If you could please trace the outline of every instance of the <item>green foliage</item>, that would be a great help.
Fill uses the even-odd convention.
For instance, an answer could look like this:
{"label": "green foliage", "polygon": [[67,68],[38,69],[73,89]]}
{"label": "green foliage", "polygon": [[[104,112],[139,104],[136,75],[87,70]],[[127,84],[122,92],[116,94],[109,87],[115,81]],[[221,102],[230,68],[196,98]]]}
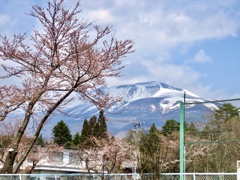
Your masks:
{"label": "green foliage", "polygon": [[74,135],[73,140],[73,145],[77,146],[80,145],[81,141],[81,137],[79,133],[78,132]]}
{"label": "green foliage", "polygon": [[173,133],[171,132],[179,131],[180,127],[180,123],[172,119],[168,120],[167,119],[165,123],[162,127],[162,133],[164,136],[168,136],[169,135]]}
{"label": "green foliage", "polygon": [[91,134],[90,129],[89,123],[87,119],[85,119],[83,125],[81,133],[81,140],[82,142],[89,138],[89,137],[90,132]]}
{"label": "green foliage", "polygon": [[90,147],[91,145],[90,136],[91,138],[91,131],[89,123],[87,119],[85,119],[83,125],[81,133],[81,145],[84,147]]}
{"label": "green foliage", "polygon": [[96,116],[92,116],[89,121],[89,132],[88,133],[89,137],[94,136],[95,136],[96,132],[97,117]]}
{"label": "green foliage", "polygon": [[239,112],[237,107],[235,107],[231,104],[230,103],[226,103],[224,104],[222,105],[224,106],[218,107],[220,108],[216,110],[214,116],[216,120],[227,121],[234,117],[235,117],[239,116]]}
{"label": "green foliage", "polygon": [[92,116],[89,121],[86,118],[83,124],[83,126],[81,134],[81,143],[84,148],[90,148],[94,146],[96,146],[95,145],[91,138],[104,139],[108,140],[108,136],[107,129],[106,119],[104,115],[104,111],[102,110],[101,110],[98,119],[96,116]]}
{"label": "green foliage", "polygon": [[[161,131],[164,136],[168,136],[172,134],[174,132],[178,132],[180,129],[180,123],[173,119],[169,119],[171,120],[166,120],[165,124],[162,127],[162,131]],[[194,123],[192,121],[190,124],[186,122],[184,122],[184,125],[185,133],[196,133],[198,130]]]}
{"label": "green foliage", "polygon": [[105,115],[104,117],[104,112],[105,111],[101,110],[98,118],[98,128],[100,128],[95,130],[98,132],[97,138],[102,139],[108,139],[107,127]]}
{"label": "green foliage", "polygon": [[59,145],[62,146],[66,146],[64,147],[69,148],[72,142],[72,136],[70,132],[69,128],[63,120],[62,120],[56,124],[52,130],[54,142]]}
{"label": "green foliage", "polygon": [[93,128],[93,132],[92,137],[94,137],[98,139],[99,139],[99,138],[101,134],[99,127],[100,129],[98,121]]}
{"label": "green foliage", "polygon": [[140,142],[139,148],[140,152],[141,166],[143,172],[153,172],[158,173],[159,171],[159,166],[160,148],[161,146],[160,131],[156,128],[155,124],[151,124],[153,125],[150,128],[149,133],[143,134],[142,135]]}
{"label": "green foliage", "polygon": [[160,131],[158,130],[157,129],[154,123],[153,123],[151,127],[150,128],[149,133],[143,135],[143,136],[141,141],[140,150],[143,154],[147,154],[148,155],[153,156],[156,151],[157,153],[157,151],[160,147],[160,141],[159,134],[160,136]]}
{"label": "green foliage", "polygon": [[44,146],[45,142],[44,144],[44,141],[42,137],[42,134],[37,138],[36,145]]}

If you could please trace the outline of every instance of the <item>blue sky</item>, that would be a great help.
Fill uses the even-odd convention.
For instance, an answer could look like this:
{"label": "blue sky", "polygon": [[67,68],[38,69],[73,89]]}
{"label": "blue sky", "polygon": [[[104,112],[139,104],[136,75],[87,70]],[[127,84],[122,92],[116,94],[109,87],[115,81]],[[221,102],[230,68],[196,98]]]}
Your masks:
{"label": "blue sky", "polygon": [[[109,85],[114,85],[141,82],[142,81],[160,81],[176,87],[184,88],[202,97],[216,99],[240,98],[240,72],[239,68],[240,62],[240,0],[170,0],[172,1],[163,0],[81,0],[81,18],[88,19],[96,24],[104,26],[108,24],[112,25],[118,39],[133,39],[136,41],[135,52],[129,55],[123,62],[129,65],[122,71],[123,76],[119,78],[109,79]],[[35,19],[25,14],[31,10],[31,6],[36,3],[44,5],[45,0],[0,0],[0,33],[10,35],[21,32],[30,32],[35,27],[39,27]],[[66,0],[67,5],[71,6],[76,0]]]}

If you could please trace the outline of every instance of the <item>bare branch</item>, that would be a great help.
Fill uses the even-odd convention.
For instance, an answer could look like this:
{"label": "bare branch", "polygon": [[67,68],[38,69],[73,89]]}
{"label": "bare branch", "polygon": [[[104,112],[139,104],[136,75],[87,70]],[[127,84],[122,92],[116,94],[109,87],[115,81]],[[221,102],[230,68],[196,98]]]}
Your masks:
{"label": "bare branch", "polygon": [[[83,100],[92,102],[101,109],[120,99],[114,99],[107,94],[98,91],[96,87],[103,85],[107,85],[105,78],[119,76],[121,70],[124,66],[121,61],[128,54],[133,52],[134,41],[130,40],[118,41],[112,34],[111,26],[101,27],[78,18],[78,14],[82,12],[79,10],[80,4],[78,1],[72,8],[65,7],[65,0],[47,0],[47,4],[46,8],[37,5],[33,6],[29,15],[38,20],[42,26],[42,30],[34,29],[30,39],[27,39],[27,34],[15,35],[11,38],[0,35],[0,55],[1,65],[5,73],[1,78],[6,78],[13,77],[19,80],[19,86],[4,86],[0,87],[0,111],[1,109],[0,117],[1,121],[5,121],[11,113],[19,111],[24,112],[17,131],[14,135],[11,147],[14,150],[6,155],[5,162],[1,172],[4,173],[17,172],[21,164],[28,155],[45,122],[53,116],[54,111],[62,108],[73,100],[70,96],[73,92],[78,92],[79,97]],[[19,152],[21,143],[29,125],[33,120],[37,123],[33,138],[28,147],[24,149],[18,162],[15,162]],[[92,31],[95,31],[95,36],[91,37]],[[89,93],[91,89],[93,93]]]}

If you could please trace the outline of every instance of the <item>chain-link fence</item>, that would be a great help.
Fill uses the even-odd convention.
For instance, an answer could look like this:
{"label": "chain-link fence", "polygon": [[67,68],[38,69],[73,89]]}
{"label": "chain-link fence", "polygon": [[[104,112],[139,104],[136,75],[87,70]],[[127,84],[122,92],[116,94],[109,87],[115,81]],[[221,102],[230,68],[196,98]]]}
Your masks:
{"label": "chain-link fence", "polygon": [[0,175],[0,180],[128,180],[132,179],[139,180],[141,179],[141,176],[138,174],[51,174],[17,174],[13,175],[4,174]]}
{"label": "chain-link fence", "polygon": [[0,175],[0,179],[3,180],[159,180],[179,180],[177,179],[186,180],[240,180],[240,174],[234,173],[186,173],[182,174],[178,173],[172,173],[164,174],[160,173],[156,179],[156,174],[147,173],[142,175],[138,174],[100,174],[55,174],[51,175],[47,174],[17,174],[13,175],[5,174]]}
{"label": "chain-link fence", "polygon": [[177,179],[186,180],[238,180],[238,174],[236,173],[186,173],[182,174],[161,174],[159,179],[164,180],[179,180]]}

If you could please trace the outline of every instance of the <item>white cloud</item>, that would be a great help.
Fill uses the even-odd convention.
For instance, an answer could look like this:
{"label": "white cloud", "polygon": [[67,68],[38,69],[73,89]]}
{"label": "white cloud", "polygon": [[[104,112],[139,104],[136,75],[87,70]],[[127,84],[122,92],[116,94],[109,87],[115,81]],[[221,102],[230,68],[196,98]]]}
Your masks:
{"label": "white cloud", "polygon": [[143,24],[147,24],[145,25],[150,26],[154,25],[159,24],[160,17],[162,16],[161,13],[161,11],[155,10],[154,11],[148,12],[141,12],[138,14],[139,22]]}
{"label": "white cloud", "polygon": [[94,3],[90,1],[84,2],[86,6],[83,6],[83,12],[86,13],[85,19],[90,18],[91,21],[96,21],[97,24],[112,24],[117,33],[116,35],[122,39],[130,38],[131,39],[137,38],[137,47],[141,54],[159,53],[158,48],[162,51],[169,50],[177,46],[185,44],[190,46],[194,43],[210,39],[223,38],[229,36],[235,36],[240,28],[239,18],[240,14],[229,13],[234,2],[225,1],[210,3],[207,1],[193,1],[189,0],[179,1],[174,1],[170,3],[167,1],[141,0],[138,1],[134,0],[115,0],[110,2],[106,0],[102,0],[98,4],[94,6],[95,2]]}
{"label": "white cloud", "polygon": [[124,7],[129,6],[133,7],[137,4],[140,3],[140,0],[115,0],[115,3],[117,7]]}
{"label": "white cloud", "polygon": [[[240,7],[239,0],[227,0],[215,1],[203,0],[199,1],[185,0],[180,1],[178,0],[167,1],[159,0],[115,0],[111,1],[107,0],[101,0],[97,1],[81,1],[83,13],[81,15],[84,19],[88,19],[100,25],[112,24],[116,32],[116,36],[121,39],[136,39],[136,52],[131,55],[127,60],[131,66],[124,71],[125,76],[121,78],[112,78],[115,80],[110,80],[111,84],[155,80],[162,81],[174,86],[178,86],[183,88],[197,90],[196,93],[202,91],[203,94],[211,93],[211,86],[204,86],[201,80],[205,78],[207,73],[191,67],[192,64],[180,64],[178,58],[171,54],[174,48],[182,47],[182,53],[187,54],[191,46],[199,42],[203,42],[206,40],[222,39],[228,37],[236,37],[240,29],[240,10],[236,7]],[[202,48],[196,54],[192,60],[199,63],[206,63],[215,60],[210,58]],[[0,16],[0,26],[8,21],[8,16]],[[68,0],[67,6],[72,6],[72,1]],[[133,73],[132,69],[134,65],[137,70]],[[24,19],[17,19],[18,23]]]}
{"label": "white cloud", "polygon": [[[145,7],[142,0],[140,5],[136,4],[135,8],[131,9],[131,13],[127,14],[125,9],[124,14],[120,10],[111,12],[116,20],[114,26],[120,38],[133,38],[137,37],[137,44],[134,56],[143,58],[138,64],[136,62],[136,68],[140,65],[145,66],[149,73],[144,71],[137,76],[130,73],[119,80],[125,83],[136,81],[156,80],[165,82],[172,85],[193,90],[193,92],[204,97],[214,97],[219,96],[225,90],[213,90],[212,86],[202,81],[210,74],[202,69],[198,69],[190,64],[180,64],[178,57],[171,54],[174,48],[183,47],[182,53],[187,54],[190,46],[209,40],[213,41],[230,37],[236,37],[240,29],[240,11],[234,8],[238,3],[235,1],[216,1],[212,2],[206,1],[189,1],[191,0],[169,2],[167,1],[144,1]],[[193,62],[202,63],[208,63],[214,60],[201,48],[192,59]]]}
{"label": "white cloud", "polygon": [[94,10],[87,12],[87,17],[91,22],[96,21],[97,24],[107,24],[112,23],[113,19],[114,19],[113,16],[112,16],[110,11],[106,9],[96,9],[98,10]]}
{"label": "white cloud", "polygon": [[10,34],[8,33],[13,31],[13,27],[17,24],[17,20],[12,18],[8,15],[4,14],[0,14],[0,33],[5,34]]}
{"label": "white cloud", "polygon": [[189,86],[190,85],[197,82],[201,76],[202,77],[204,76],[200,73],[196,71],[189,66],[184,66],[172,64],[161,64],[149,63],[145,65],[147,66],[149,72],[151,72],[153,80],[154,79],[158,79],[161,81],[166,82],[164,81],[171,83],[169,84],[182,85]]}
{"label": "white cloud", "polygon": [[211,62],[211,58],[206,54],[204,50],[201,49],[201,51],[200,49],[194,57],[193,60],[194,62],[203,63]]}
{"label": "white cloud", "polygon": [[8,22],[12,22],[10,20],[11,18],[7,15],[2,14],[1,16],[0,14],[0,26],[5,26],[3,25],[10,23]]}

